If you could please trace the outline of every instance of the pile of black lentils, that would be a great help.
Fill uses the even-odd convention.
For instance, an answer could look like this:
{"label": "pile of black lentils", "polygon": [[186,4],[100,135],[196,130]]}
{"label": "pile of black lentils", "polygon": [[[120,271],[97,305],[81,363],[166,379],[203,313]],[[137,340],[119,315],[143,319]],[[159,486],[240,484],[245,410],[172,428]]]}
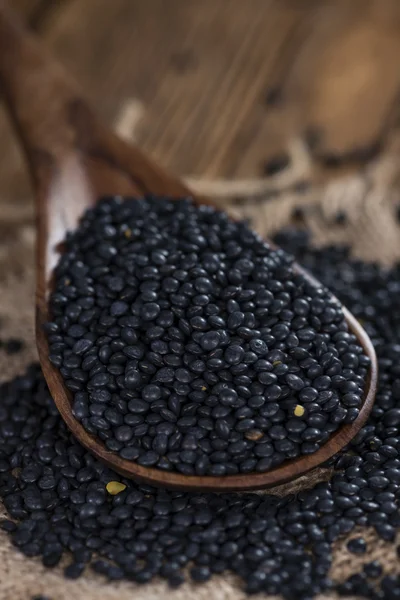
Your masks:
{"label": "pile of black lentils", "polygon": [[[398,503],[400,485],[400,265],[387,270],[376,265],[350,259],[348,249],[336,247],[313,250],[305,233],[283,232],[276,240],[291,252],[338,296],[360,320],[372,339],[378,355],[380,374],[376,402],[368,422],[343,454],[331,461],[334,471],[330,481],[317,484],[314,488],[280,498],[271,494],[197,494],[168,491],[135,484],[104,467],[80,446],[67,430],[50,397],[38,366],[31,366],[25,375],[0,386],[0,494],[12,520],[4,520],[1,525],[10,535],[14,544],[27,556],[39,556],[49,568],[57,564],[65,551],[72,558],[65,570],[65,577],[78,578],[87,565],[113,580],[126,579],[144,583],[160,575],[175,587],[183,581],[184,567],[188,566],[190,577],[197,582],[208,580],[213,574],[231,571],[240,576],[248,593],[282,594],[287,599],[308,599],[323,591],[335,590],[343,595],[357,595],[379,600],[400,598],[400,577],[384,573],[384,565],[366,560],[362,570],[340,585],[329,579],[333,542],[359,526],[372,526],[381,538],[393,543],[400,528]],[[359,533],[354,533],[348,545],[349,551],[367,556],[371,549]]]}
{"label": "pile of black lentils", "polygon": [[58,367],[74,397],[73,413],[86,429],[103,440],[108,449],[143,466],[151,466],[188,475],[225,475],[267,470],[293,458],[317,451],[340,425],[351,422],[359,415],[369,363],[354,335],[349,333],[341,307],[326,288],[317,288],[294,270],[292,255],[271,248],[243,222],[233,222],[226,214],[207,206],[197,207],[188,199],[176,200],[150,197],[143,199],[108,198],[86,213],[78,229],[67,238],[65,252],[56,270],[55,289],[51,299],[52,322],[47,325],[51,361]]}

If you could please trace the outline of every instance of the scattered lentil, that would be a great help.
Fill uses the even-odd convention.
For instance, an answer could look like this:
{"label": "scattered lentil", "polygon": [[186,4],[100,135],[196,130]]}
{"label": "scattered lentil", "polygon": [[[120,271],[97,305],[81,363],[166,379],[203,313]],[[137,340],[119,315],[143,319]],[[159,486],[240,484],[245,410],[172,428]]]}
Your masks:
{"label": "scattered lentil", "polygon": [[374,579],[379,577],[382,575],[383,571],[381,564],[377,561],[371,561],[373,562],[366,563],[363,568],[364,571],[367,576]]}
{"label": "scattered lentil", "polygon": [[[293,256],[271,248],[244,223],[231,221],[226,214],[209,207],[197,207],[189,200],[107,198],[86,213],[77,230],[67,237],[65,251],[56,270],[55,290],[51,297],[52,323],[47,324],[51,361],[58,367],[74,397],[73,413],[89,433],[97,435],[108,449],[143,466],[201,475],[220,475],[269,470],[288,459],[317,451],[341,424],[352,422],[358,415],[369,363],[355,337],[349,332],[340,306],[325,288],[316,288],[293,270]],[[305,427],[290,426],[293,411]]]}
{"label": "scattered lentil", "polygon": [[15,338],[10,338],[4,342],[4,346],[6,353],[10,355],[19,353],[23,348],[24,345],[23,340]]}
{"label": "scattered lentil", "polygon": [[350,540],[349,541],[347,545],[348,550],[353,553],[358,554],[364,554],[367,550],[367,545],[363,537],[358,537]]}
{"label": "scattered lentil", "polygon": [[282,92],[281,88],[277,87],[272,87],[267,90],[265,98],[265,102],[267,106],[271,107],[275,107],[279,105],[282,101]]}
{"label": "scattered lentil", "polygon": [[[382,567],[376,562],[365,564],[362,573],[355,573],[343,583],[337,584],[329,579],[333,541],[361,526],[372,526],[380,536],[400,529],[398,499],[400,495],[400,351],[400,265],[385,270],[377,265],[350,259],[346,249],[335,247],[312,250],[304,233],[285,232],[276,240],[297,253],[302,263],[312,271],[361,319],[376,348],[380,368],[377,398],[369,420],[344,453],[331,461],[334,471],[332,478],[294,496],[278,497],[271,494],[195,494],[157,489],[122,479],[91,456],[71,435],[57,412],[38,366],[31,366],[28,373],[0,386],[0,493],[10,517],[2,522],[2,528],[8,532],[15,546],[28,556],[39,555],[48,566],[56,563],[64,552],[70,552],[72,565],[87,565],[111,579],[127,578],[144,584],[160,574],[174,586],[182,584],[182,570],[187,564],[195,581],[204,581],[215,573],[231,570],[243,579],[247,593],[279,594],[288,599],[309,599],[320,593],[333,590],[341,594],[368,597],[373,600],[398,598],[400,591],[400,576],[387,574],[381,579]],[[107,495],[106,484],[119,480],[127,488],[115,496]],[[187,434],[184,444],[189,452],[197,438]],[[168,430],[169,424],[164,422],[162,429]]]}
{"label": "scattered lentil", "polygon": [[290,163],[290,158],[288,154],[282,154],[271,157],[263,166],[263,171],[266,176],[271,176],[276,174],[287,168]]}
{"label": "scattered lentil", "polygon": [[338,225],[342,225],[346,224],[347,220],[347,216],[345,212],[343,211],[338,211],[335,215],[334,219],[336,224]]}
{"label": "scattered lentil", "polygon": [[126,489],[126,485],[118,481],[111,481],[106,485],[106,489],[109,494],[114,496],[118,494]]}
{"label": "scattered lentil", "polygon": [[294,207],[291,215],[292,219],[296,221],[300,221],[304,220],[305,214],[305,210],[304,208],[300,206],[295,206],[297,207]]}

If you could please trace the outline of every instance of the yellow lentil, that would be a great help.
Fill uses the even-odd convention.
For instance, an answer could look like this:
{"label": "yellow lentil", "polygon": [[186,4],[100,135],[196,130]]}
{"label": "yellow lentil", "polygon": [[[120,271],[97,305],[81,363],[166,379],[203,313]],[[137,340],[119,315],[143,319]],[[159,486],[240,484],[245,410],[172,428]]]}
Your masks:
{"label": "yellow lentil", "polygon": [[116,481],[111,481],[106,485],[106,489],[107,491],[110,495],[116,495],[125,490],[126,489],[126,485],[120,482]]}
{"label": "yellow lentil", "polygon": [[294,411],[294,415],[298,417],[300,417],[304,415],[305,411],[304,407],[298,404],[295,407]]}

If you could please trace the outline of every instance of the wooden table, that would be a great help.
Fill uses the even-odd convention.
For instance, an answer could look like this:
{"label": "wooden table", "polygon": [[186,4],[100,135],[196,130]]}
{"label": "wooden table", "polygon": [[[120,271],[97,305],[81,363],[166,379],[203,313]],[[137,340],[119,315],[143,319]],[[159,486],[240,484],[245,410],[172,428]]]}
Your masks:
{"label": "wooden table", "polygon": [[[396,0],[195,0],[13,0],[12,5],[19,9],[80,83],[105,119],[164,165],[182,176],[201,178],[206,187],[217,178],[239,179],[266,176],[282,182],[305,184],[320,178],[334,177],[344,169],[358,169],[397,142],[400,38],[400,2]],[[0,143],[2,147],[0,186],[2,201],[14,215],[29,213],[29,187],[22,162],[5,115],[0,112]]]}

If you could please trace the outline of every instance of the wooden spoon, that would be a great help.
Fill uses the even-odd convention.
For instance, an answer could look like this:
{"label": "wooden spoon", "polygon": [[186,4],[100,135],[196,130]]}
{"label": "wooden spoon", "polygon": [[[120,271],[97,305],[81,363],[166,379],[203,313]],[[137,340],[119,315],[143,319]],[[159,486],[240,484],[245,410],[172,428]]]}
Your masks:
{"label": "wooden spoon", "polygon": [[[40,361],[49,389],[64,420],[77,439],[99,459],[123,475],[143,482],[186,490],[221,491],[263,488],[283,483],[304,474],[333,456],[349,443],[365,422],[374,402],[377,380],[377,361],[373,347],[366,333],[354,317],[344,308],[349,328],[357,337],[371,363],[363,404],[358,417],[353,423],[344,425],[315,453],[295,459],[267,472],[223,476],[190,476],[144,467],[122,458],[106,449],[101,441],[88,433],[74,417],[71,408],[71,394],[67,389],[59,372],[50,362],[48,356],[49,348],[42,325],[49,320],[48,301],[52,283],[52,273],[59,257],[59,251],[67,231],[75,228],[82,213],[105,195],[142,195],[146,193],[185,197],[191,193],[178,179],[166,173],[138,150],[120,139],[99,121],[81,93],[62,68],[4,5],[0,2],[0,80],[3,93],[30,166],[36,195],[37,233],[36,337]],[[197,202],[211,202],[196,197]]]}

